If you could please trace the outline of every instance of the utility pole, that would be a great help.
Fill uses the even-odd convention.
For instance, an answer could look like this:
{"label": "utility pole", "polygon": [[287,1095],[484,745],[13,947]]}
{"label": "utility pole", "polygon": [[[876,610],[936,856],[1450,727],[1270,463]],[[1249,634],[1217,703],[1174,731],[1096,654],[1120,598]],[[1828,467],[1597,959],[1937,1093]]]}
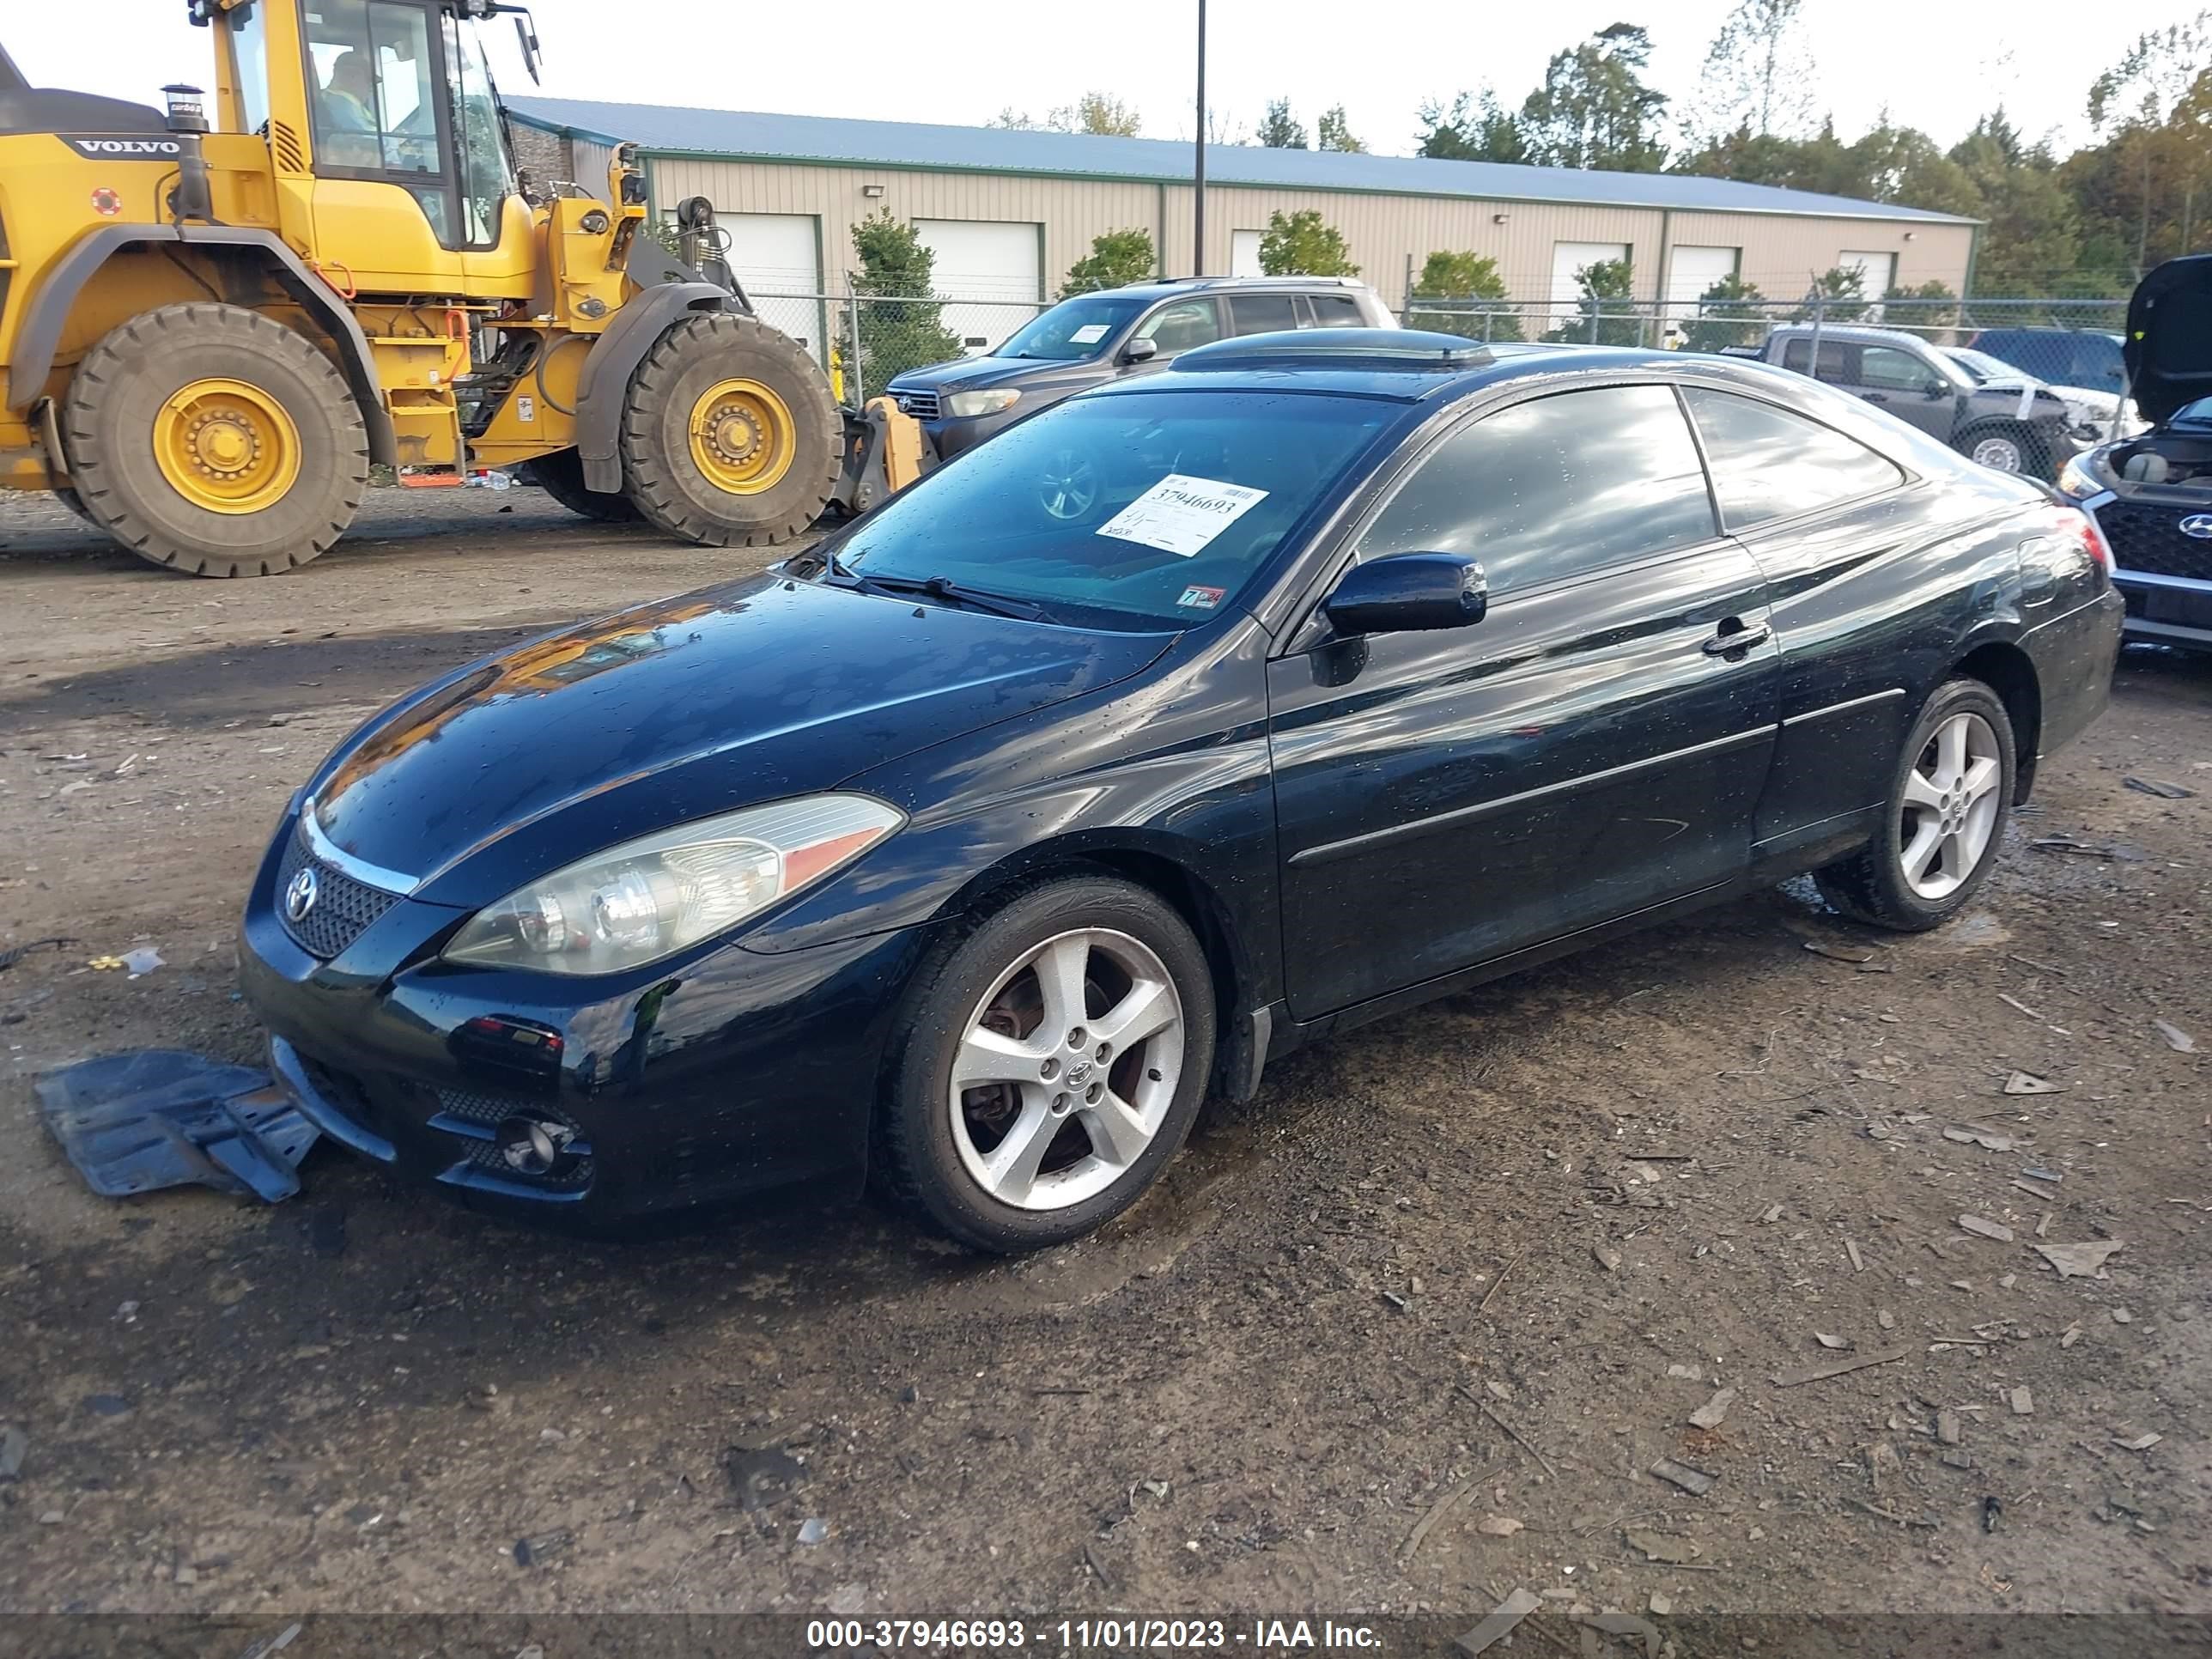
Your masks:
{"label": "utility pole", "polygon": [[1196,64],[1196,94],[1197,128],[1194,163],[1193,276],[1205,275],[1206,155],[1207,137],[1207,113],[1206,84],[1206,0],[1197,0],[1198,27]]}

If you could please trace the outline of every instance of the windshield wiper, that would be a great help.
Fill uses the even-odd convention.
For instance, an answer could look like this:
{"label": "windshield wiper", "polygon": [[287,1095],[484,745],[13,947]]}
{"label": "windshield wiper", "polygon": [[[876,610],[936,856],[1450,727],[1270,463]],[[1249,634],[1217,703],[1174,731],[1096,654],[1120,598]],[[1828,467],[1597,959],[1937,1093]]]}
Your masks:
{"label": "windshield wiper", "polygon": [[923,579],[898,576],[873,575],[862,572],[845,572],[864,590],[889,593],[908,593],[923,595],[981,611],[1020,620],[1035,621],[1043,616],[1040,607],[965,586],[939,574]]}

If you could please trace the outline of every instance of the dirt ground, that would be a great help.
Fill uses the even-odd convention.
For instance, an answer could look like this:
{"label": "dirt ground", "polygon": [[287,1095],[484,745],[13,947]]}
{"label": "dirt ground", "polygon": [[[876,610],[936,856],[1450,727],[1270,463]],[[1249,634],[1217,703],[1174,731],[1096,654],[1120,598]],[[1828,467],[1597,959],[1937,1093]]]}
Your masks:
{"label": "dirt ground", "polygon": [[[1975,912],[1933,937],[1864,937],[1795,885],[1394,1019],[1282,1063],[1250,1106],[1214,1108],[1158,1194],[1091,1242],[1017,1263],[961,1255],[872,1211],[750,1223],[650,1245],[586,1246],[478,1220],[319,1147],[296,1200],[268,1208],[191,1188],[118,1203],[90,1195],[36,1119],[33,1078],[95,1053],[165,1045],[253,1061],[259,1040],[233,988],[233,926],[245,884],[288,793],[356,720],[436,670],[553,624],[728,575],[755,560],[586,526],[525,491],[374,497],[352,540],[293,576],[226,584],[180,580],[111,552],[58,507],[0,507],[0,950],[67,934],[0,972],[0,1419],[24,1436],[20,1472],[0,1480],[0,1610],[228,1613],[746,1609],[871,1614],[1486,1611],[1516,1585],[1571,1606],[1749,1613],[2212,1612],[2212,660],[2131,650],[2103,722],[2049,766]],[[2100,1275],[2061,1279],[2034,1244],[2118,1242]],[[146,945],[164,963],[141,979],[85,964]],[[1713,1478],[1699,1496],[1649,1472],[1664,1458]],[[1861,1369],[1786,1386],[1799,1368],[1850,1360]],[[1687,1419],[1733,1389],[1716,1427]],[[2053,1091],[2006,1093],[2016,1071]]]}

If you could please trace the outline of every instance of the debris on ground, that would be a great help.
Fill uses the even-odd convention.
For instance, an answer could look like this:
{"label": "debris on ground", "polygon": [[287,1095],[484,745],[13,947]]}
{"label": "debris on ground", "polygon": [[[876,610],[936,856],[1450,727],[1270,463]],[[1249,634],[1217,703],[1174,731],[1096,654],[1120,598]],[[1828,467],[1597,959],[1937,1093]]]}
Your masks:
{"label": "debris on ground", "polygon": [[1860,1248],[1856,1240],[1847,1237],[1844,1241],[1845,1250],[1855,1273],[1865,1271],[1864,1263]]}
{"label": "debris on ground", "polygon": [[1475,1488],[1478,1478],[1470,1476],[1451,1487],[1434,1503],[1413,1528],[1401,1548],[1401,1565],[1410,1562],[1430,1532]]}
{"label": "debris on ground", "polygon": [[802,1523],[797,1534],[797,1540],[800,1545],[811,1546],[822,1542],[828,1535],[829,1528],[826,1522],[818,1518],[809,1518]]}
{"label": "debris on ground", "polygon": [[2038,850],[2057,854],[2117,860],[2122,854],[2116,846],[2090,844],[2066,836],[2050,836],[2036,839],[2030,842],[2031,847]]}
{"label": "debris on ground", "polygon": [[1708,1431],[1719,1427],[1725,1419],[1729,1407],[1738,1392],[1734,1388],[1724,1388],[1717,1391],[1706,1403],[1690,1413],[1687,1420],[1692,1426]]}
{"label": "debris on ground", "polygon": [[1626,1541],[1651,1561],[1668,1565],[1679,1565],[1696,1559],[1703,1553],[1694,1540],[1683,1536],[1630,1528],[1624,1532]]}
{"label": "debris on ground", "polygon": [[2001,1501],[1994,1496],[1986,1496],[1983,1498],[1981,1511],[1981,1525],[1983,1532],[1986,1534],[1993,1534],[2002,1516],[2002,1507]]}
{"label": "debris on ground", "polygon": [[1655,1590],[1650,1595],[1647,1604],[1647,1610],[1651,1615],[1662,1617],[1672,1613],[1673,1605],[1671,1599],[1663,1593]]}
{"label": "debris on ground", "polygon": [[319,1133],[264,1071],[218,1062],[185,1050],[148,1049],[87,1060],[41,1076],[35,1087],[41,1118],[92,1190],[101,1196],[119,1197],[192,1182],[274,1204],[300,1190],[297,1168]]}
{"label": "debris on ground", "polygon": [[2071,1277],[2098,1277],[2109,1256],[2124,1247],[2120,1241],[2108,1240],[2055,1245],[2038,1243],[2033,1248],[2045,1258],[2062,1279]]}
{"label": "debris on ground", "polygon": [[1998,993],[1999,999],[2022,1014],[2033,1019],[2043,1021],[2045,1018],[2042,1013],[2031,1008],[2020,1000],[2006,993]]}
{"label": "debris on ground", "polygon": [[750,1448],[733,1446],[725,1454],[725,1468],[728,1480],[737,1493],[741,1510],[755,1511],[768,1508],[793,1494],[807,1480],[804,1464],[777,1447]]}
{"label": "debris on ground", "polygon": [[1903,1474],[1902,1460],[1894,1445],[1887,1441],[1878,1441],[1869,1446],[1867,1455],[1869,1484],[1878,1496],[1887,1490]]}
{"label": "debris on ground", "polygon": [[563,1551],[574,1541],[574,1533],[561,1529],[518,1539],[512,1548],[513,1558],[518,1566],[527,1568],[541,1565]]}
{"label": "debris on ground", "polygon": [[1488,1514],[1476,1522],[1476,1531],[1486,1535],[1498,1537],[1509,1537],[1523,1531],[1525,1523],[1516,1519],[1496,1514]]}
{"label": "debris on ground", "polygon": [[20,1426],[10,1425],[0,1430],[0,1481],[12,1482],[17,1479],[27,1453],[28,1441],[27,1434]]}
{"label": "debris on ground", "polygon": [[2013,1243],[2015,1236],[2011,1227],[1971,1214],[1961,1214],[1957,1218],[1957,1224],[1963,1232],[1996,1242]]}
{"label": "debris on ground", "polygon": [[33,952],[48,948],[64,948],[77,942],[74,938],[54,936],[30,941],[0,951],[0,971],[4,971]]}
{"label": "debris on ground", "polygon": [[1815,1341],[1822,1347],[1832,1350],[1849,1350],[1852,1345],[1848,1339],[1832,1334],[1817,1332],[1814,1333]]}
{"label": "debris on ground", "polygon": [[2195,792],[2184,787],[2164,781],[2130,775],[2123,778],[2124,786],[2128,789],[2159,799],[2174,800],[2191,798]]}
{"label": "debris on ground", "polygon": [[2195,1041],[2189,1034],[2163,1018],[2154,1018],[2153,1024],[2171,1048],[2179,1053],[2190,1054],[2197,1051]]}
{"label": "debris on ground", "polygon": [[1664,1641],[1658,1628],[1639,1615],[1617,1612],[1573,1614],[1575,1623],[1588,1631],[1607,1636],[1638,1638],[1644,1644],[1646,1659],[1659,1659]]}
{"label": "debris on ground", "polygon": [[1905,1358],[1908,1351],[1902,1347],[1852,1355],[1846,1358],[1810,1364],[1776,1374],[1772,1379],[1775,1386],[1787,1388],[1826,1379],[1870,1366],[1895,1362]]}
{"label": "debris on ground", "polygon": [[1950,1127],[1942,1131],[1943,1138],[1957,1143],[1977,1145],[1987,1150],[2002,1152],[2013,1151],[2018,1143],[2014,1138],[1992,1131],[1972,1127]]}
{"label": "debris on ground", "polygon": [[2032,1390],[2025,1385],[2010,1389],[2006,1398],[2012,1412],[2016,1416],[2031,1416],[2034,1410]]}
{"label": "debris on ground", "polygon": [[1617,1272],[1621,1264],[1622,1258],[1620,1253],[1601,1245],[1592,1245],[1591,1249],[1592,1257],[1600,1267],[1608,1273]]}
{"label": "debris on ground", "polygon": [[1516,1588],[1491,1613],[1455,1639],[1455,1645],[1469,1656],[1481,1655],[1515,1629],[1522,1620],[1541,1606],[1541,1597],[1524,1588]]}
{"label": "debris on ground", "polygon": [[1650,1465],[1650,1473],[1694,1495],[1701,1496],[1711,1491],[1718,1477],[1707,1472],[1671,1459],[1662,1458]]}
{"label": "debris on ground", "polygon": [[2149,1449],[2160,1443],[2164,1437],[2160,1433],[2153,1431],[2128,1437],[2115,1437],[2115,1443],[2124,1449],[2133,1451],[2142,1451]]}
{"label": "debris on ground", "polygon": [[2009,1096],[2039,1095],[2062,1091],[2066,1085],[2053,1083],[2026,1072],[2015,1070],[2010,1073],[2003,1087],[2003,1092]]}
{"label": "debris on ground", "polygon": [[1845,946],[1816,940],[1805,942],[1803,948],[1808,951],[1837,961],[1856,964],[1871,962],[1876,953],[1871,949]]}
{"label": "debris on ground", "polygon": [[1962,1420],[1959,1413],[1946,1407],[1938,1411],[1936,1419],[1936,1434],[1938,1443],[1946,1446],[1957,1446],[1962,1443]]}

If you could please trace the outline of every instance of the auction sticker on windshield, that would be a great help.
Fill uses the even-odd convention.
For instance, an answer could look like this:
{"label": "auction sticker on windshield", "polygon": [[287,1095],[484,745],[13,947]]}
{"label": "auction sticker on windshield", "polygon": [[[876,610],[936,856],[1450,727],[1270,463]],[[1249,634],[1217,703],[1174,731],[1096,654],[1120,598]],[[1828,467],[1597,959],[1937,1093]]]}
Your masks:
{"label": "auction sticker on windshield", "polygon": [[1096,533],[1141,544],[1186,557],[1196,556],[1240,517],[1267,497],[1267,491],[1228,483],[1171,473],[1135,499],[1099,528]]}
{"label": "auction sticker on windshield", "polygon": [[1075,344],[1093,344],[1104,338],[1109,329],[1109,325],[1105,324],[1093,324],[1081,326],[1073,331],[1069,337],[1070,343]]}

